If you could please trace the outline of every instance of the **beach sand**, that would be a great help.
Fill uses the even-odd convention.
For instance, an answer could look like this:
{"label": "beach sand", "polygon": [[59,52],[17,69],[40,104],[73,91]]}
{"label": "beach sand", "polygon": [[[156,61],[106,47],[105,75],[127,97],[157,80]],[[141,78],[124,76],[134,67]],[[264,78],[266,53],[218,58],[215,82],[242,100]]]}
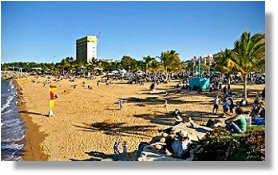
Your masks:
{"label": "beach sand", "polygon": [[[27,128],[23,159],[26,160],[58,160],[62,161],[77,160],[99,160],[112,157],[113,151],[113,145],[116,140],[127,141],[128,147],[128,152],[132,155],[137,148],[139,143],[143,141],[148,142],[155,136],[159,135],[158,130],[172,126],[175,121],[171,114],[177,107],[181,112],[190,116],[201,125],[209,119],[218,116],[211,114],[213,97],[216,93],[199,95],[200,94],[188,94],[175,93],[175,86],[177,82],[173,81],[167,84],[160,84],[155,92],[151,93],[149,91],[150,82],[143,85],[139,85],[125,84],[125,81],[115,81],[109,85],[101,84],[97,87],[97,81],[99,78],[92,80],[80,79],[70,83],[69,80],[63,80],[59,82],[53,82],[53,76],[50,80],[52,81],[51,85],[56,85],[58,98],[55,100],[54,117],[47,117],[49,110],[49,91],[48,86],[43,86],[43,82],[48,79],[40,77],[38,78],[31,76],[29,78],[17,80],[18,85],[21,89],[24,105],[19,106],[20,113],[26,124]],[[263,89],[264,85],[253,85],[248,88],[254,93]],[[119,105],[116,103],[120,97],[127,100],[123,104],[123,109],[119,110]],[[232,88],[236,91],[243,91],[243,85],[233,85]],[[163,107],[166,98],[168,102],[167,109]],[[88,85],[92,86],[92,89],[88,89]],[[83,88],[83,80],[86,84]],[[223,112],[221,106],[219,112]],[[77,85],[74,90],[73,85]],[[164,95],[167,90],[168,95]],[[120,146],[120,151],[122,151],[122,146]],[[250,102],[253,102],[250,97]]]}

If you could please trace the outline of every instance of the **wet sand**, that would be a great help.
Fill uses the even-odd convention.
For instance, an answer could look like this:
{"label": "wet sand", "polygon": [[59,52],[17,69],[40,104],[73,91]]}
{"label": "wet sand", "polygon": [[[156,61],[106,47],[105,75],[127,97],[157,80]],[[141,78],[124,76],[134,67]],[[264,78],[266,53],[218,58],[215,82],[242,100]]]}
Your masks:
{"label": "wet sand", "polygon": [[[53,76],[50,80],[52,81],[51,85],[56,85],[57,89],[56,93],[58,97],[55,101],[55,106],[53,111],[56,116],[49,118],[47,116],[49,109],[49,93],[48,86],[43,86],[43,82],[48,78],[42,78],[28,77],[30,78],[17,80],[18,84],[22,89],[22,95],[25,102],[20,108],[20,113],[25,122],[27,127],[26,136],[26,144],[24,148],[23,160],[59,160],[63,161],[76,160],[99,160],[112,157],[113,151],[113,145],[116,140],[127,141],[128,145],[128,152],[132,155],[142,141],[149,142],[153,137],[158,135],[158,129],[166,128],[173,125],[175,121],[171,114],[177,107],[183,113],[190,116],[200,124],[204,123],[210,118],[219,116],[211,114],[213,97],[215,93],[202,95],[193,93],[187,94],[176,93],[175,86],[177,82],[173,81],[167,84],[160,84],[155,92],[151,93],[148,91],[150,83],[143,85],[137,85],[125,84],[125,81],[113,81],[114,84],[106,85],[102,83],[97,87],[97,81],[99,78],[92,80],[80,79],[75,82],[69,82],[69,80],[63,80],[59,82],[53,82]],[[263,89],[264,85],[252,85],[250,88],[254,93]],[[119,105],[116,103],[119,98],[123,98],[127,100],[124,102],[123,109],[119,110]],[[242,85],[233,85],[232,88],[238,91],[242,91]],[[164,108],[164,102],[166,98],[168,102],[167,108]],[[92,86],[92,89],[88,89],[88,85]],[[250,98],[249,102],[254,102]],[[120,151],[122,151],[122,146],[120,146]],[[168,95],[164,94],[167,90]],[[223,112],[220,106],[220,112]],[[85,84],[83,88],[83,81]],[[75,89],[72,87],[76,85]]]}

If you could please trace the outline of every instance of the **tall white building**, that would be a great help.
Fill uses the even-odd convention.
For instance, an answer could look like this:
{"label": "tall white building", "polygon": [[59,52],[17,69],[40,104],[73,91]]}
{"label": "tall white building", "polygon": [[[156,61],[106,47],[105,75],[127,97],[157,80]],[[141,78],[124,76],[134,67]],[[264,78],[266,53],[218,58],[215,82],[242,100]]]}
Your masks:
{"label": "tall white building", "polygon": [[93,58],[96,59],[97,59],[97,37],[95,36],[88,36],[81,38],[77,40],[76,41],[76,59],[78,60],[82,60],[86,62],[87,63],[91,62]]}

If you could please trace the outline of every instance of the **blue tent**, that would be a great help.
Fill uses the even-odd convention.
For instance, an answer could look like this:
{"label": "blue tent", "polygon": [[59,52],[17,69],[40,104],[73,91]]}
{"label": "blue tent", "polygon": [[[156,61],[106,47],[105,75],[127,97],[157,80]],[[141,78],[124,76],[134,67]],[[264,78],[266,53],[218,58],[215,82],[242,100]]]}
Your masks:
{"label": "blue tent", "polygon": [[206,78],[198,77],[193,77],[189,79],[189,86],[190,90],[199,90],[203,91],[209,88],[210,80]]}

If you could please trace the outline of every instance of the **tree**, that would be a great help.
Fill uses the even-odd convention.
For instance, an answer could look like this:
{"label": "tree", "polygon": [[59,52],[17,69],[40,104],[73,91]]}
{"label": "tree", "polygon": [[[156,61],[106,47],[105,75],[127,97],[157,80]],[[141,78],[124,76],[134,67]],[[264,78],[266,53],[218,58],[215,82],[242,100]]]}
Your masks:
{"label": "tree", "polygon": [[121,65],[122,65],[124,69],[131,71],[136,71],[136,69],[138,69],[137,65],[137,61],[131,57],[129,56],[123,56],[121,60]]}
{"label": "tree", "polygon": [[161,63],[154,59],[155,60],[150,61],[148,64],[147,71],[154,73],[156,73],[161,70],[162,70],[162,66]]}
{"label": "tree", "polygon": [[232,50],[228,49],[224,49],[226,50],[220,52],[217,54],[215,59],[216,63],[216,69],[223,73],[227,74],[228,76],[228,85],[230,85],[231,81],[230,76],[235,70],[232,68],[226,66],[228,62],[229,58],[230,60],[232,55]]}
{"label": "tree", "polygon": [[71,65],[74,61],[75,60],[71,57],[67,57],[63,59],[62,59],[60,63],[60,66],[58,66],[62,69],[63,75],[65,72],[66,69],[68,71],[71,67]]}
{"label": "tree", "polygon": [[147,71],[148,67],[148,66],[150,63],[151,62],[154,60],[155,60],[155,58],[150,56],[145,56],[147,57],[143,57],[143,59],[145,66],[145,71]]}
{"label": "tree", "polygon": [[240,72],[244,80],[244,99],[247,100],[247,86],[248,74],[249,74],[254,71],[258,71],[262,65],[264,68],[265,62],[265,34],[259,33],[252,36],[251,36],[249,32],[244,32],[241,36],[241,38],[235,42],[233,52],[232,50],[231,57],[227,59],[225,66],[224,64],[224,69],[228,69],[233,70]]}
{"label": "tree", "polygon": [[172,50],[170,51],[162,52],[160,57],[162,65],[163,65],[164,69],[167,79],[167,81],[169,77],[168,76],[168,72],[175,71],[177,71],[181,69],[182,67],[181,61],[179,55],[176,51]]}

